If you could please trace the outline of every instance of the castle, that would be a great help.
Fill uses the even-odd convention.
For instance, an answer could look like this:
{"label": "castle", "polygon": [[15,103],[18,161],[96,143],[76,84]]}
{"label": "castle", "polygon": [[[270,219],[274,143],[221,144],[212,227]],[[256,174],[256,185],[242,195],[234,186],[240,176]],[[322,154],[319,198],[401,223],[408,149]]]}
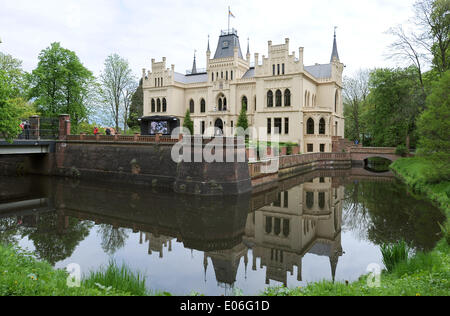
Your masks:
{"label": "castle", "polygon": [[144,118],[156,123],[147,125],[149,134],[170,134],[172,127],[182,125],[188,109],[194,122],[194,134],[211,136],[218,133],[227,136],[234,136],[239,115],[243,106],[246,110],[250,127],[255,127],[270,136],[277,134],[279,141],[299,144],[302,152],[332,152],[332,136],[344,137],[344,120],[342,96],[342,77],[344,65],[340,62],[335,32],[330,63],[305,66],[303,61],[304,47],[299,48],[298,56],[289,50],[289,39],[285,39],[284,44],[274,45],[272,41],[268,41],[268,57],[254,53],[254,64],[250,62],[251,57],[249,44],[244,58],[237,31],[233,29],[221,32],[215,54],[211,55],[209,40],[206,55],[206,69],[198,69],[195,55],[192,70],[184,74],[176,72],[173,64],[170,69],[166,67],[166,57],[160,63],[152,59],[151,72],[143,68]]}

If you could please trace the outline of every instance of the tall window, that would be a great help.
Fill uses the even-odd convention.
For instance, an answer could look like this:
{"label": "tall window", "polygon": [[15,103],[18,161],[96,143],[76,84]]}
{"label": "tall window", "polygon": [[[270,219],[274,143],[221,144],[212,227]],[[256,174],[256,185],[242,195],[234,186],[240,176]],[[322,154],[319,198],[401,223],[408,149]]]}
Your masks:
{"label": "tall window", "polygon": [[323,153],[325,152],[325,144],[320,144],[320,152]]}
{"label": "tall window", "polygon": [[190,103],[190,113],[195,113],[195,104],[193,100],[191,98]]}
{"label": "tall window", "polygon": [[289,89],[286,89],[285,92],[285,106],[287,107],[291,106],[291,93]]}
{"label": "tall window", "polygon": [[308,209],[312,209],[314,206],[314,192],[307,192],[306,195],[306,201],[307,207]]}
{"label": "tall window", "polygon": [[276,73],[276,67],[274,63],[273,68],[273,74],[275,77]]}
{"label": "tall window", "polygon": [[308,153],[313,153],[314,151],[314,144],[307,144],[307,149]]}
{"label": "tall window", "polygon": [[277,67],[277,74],[280,75],[280,64],[278,64]]}
{"label": "tall window", "polygon": [[161,112],[161,101],[158,97],[157,102],[157,112]]}
{"label": "tall window", "polygon": [[154,112],[152,113],[156,112],[156,106],[155,101],[153,98],[151,101],[151,112]]}
{"label": "tall window", "polygon": [[267,94],[267,107],[273,107],[273,93],[270,89]]}
{"label": "tall window", "polygon": [[319,192],[319,207],[322,211],[325,208],[326,200],[325,192]]}
{"label": "tall window", "polygon": [[162,110],[163,112],[167,112],[167,103],[166,98],[163,98],[162,103]]}
{"label": "tall window", "polygon": [[276,93],[276,105],[277,107],[281,107],[282,105],[282,92],[279,90],[277,90]]}
{"label": "tall window", "polygon": [[212,81],[214,81],[214,73],[212,73]]}
{"label": "tall window", "polygon": [[323,117],[320,121],[319,128],[319,134],[321,135],[325,135],[326,133],[326,123],[324,118]]}
{"label": "tall window", "polygon": [[283,62],[282,67],[282,73],[284,76],[285,72],[285,65]]}
{"label": "tall window", "polygon": [[248,111],[248,100],[246,96],[243,96],[242,99],[242,108],[246,110],[244,111]]}
{"label": "tall window", "polygon": [[268,135],[271,135],[272,133],[272,125],[271,121],[272,122],[270,118],[268,118],[267,121],[267,129]]}
{"label": "tall window", "polygon": [[231,71],[231,80],[233,80],[233,71]]}
{"label": "tall window", "polygon": [[274,128],[275,134],[281,134],[282,132],[282,119],[280,118],[275,118],[274,121]]}
{"label": "tall window", "polygon": [[224,97],[223,102],[223,111],[227,111],[227,101],[226,97]]}
{"label": "tall window", "polygon": [[218,103],[218,111],[222,111],[223,109],[223,103],[222,98],[219,98]]}
{"label": "tall window", "polygon": [[288,135],[289,133],[289,118],[285,118],[285,134]]}
{"label": "tall window", "polygon": [[310,135],[314,135],[315,131],[315,124],[313,119],[311,117],[309,120],[308,118],[307,125],[307,134]]}
{"label": "tall window", "polygon": [[206,103],[204,99],[201,99],[201,113],[205,113],[206,111]]}
{"label": "tall window", "polygon": [[227,111],[227,101],[226,97],[222,94],[220,96],[219,94],[218,101],[218,111]]}
{"label": "tall window", "polygon": [[228,71],[226,71],[226,79],[228,82]]}
{"label": "tall window", "polygon": [[338,110],[338,96],[339,98],[338,94],[338,91],[336,91],[335,98],[335,111],[337,114]]}
{"label": "tall window", "polygon": [[163,86],[163,78],[161,78],[161,86]]}

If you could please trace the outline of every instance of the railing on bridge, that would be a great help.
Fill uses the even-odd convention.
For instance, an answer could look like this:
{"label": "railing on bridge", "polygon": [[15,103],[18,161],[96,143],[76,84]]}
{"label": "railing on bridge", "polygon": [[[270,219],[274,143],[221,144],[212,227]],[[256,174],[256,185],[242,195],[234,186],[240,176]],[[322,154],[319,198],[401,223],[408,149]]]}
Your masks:
{"label": "railing on bridge", "polygon": [[22,119],[21,128],[22,126],[22,132],[16,137],[20,140],[54,140],[58,139],[59,127],[59,118],[43,118],[38,116],[34,116],[27,119]]}

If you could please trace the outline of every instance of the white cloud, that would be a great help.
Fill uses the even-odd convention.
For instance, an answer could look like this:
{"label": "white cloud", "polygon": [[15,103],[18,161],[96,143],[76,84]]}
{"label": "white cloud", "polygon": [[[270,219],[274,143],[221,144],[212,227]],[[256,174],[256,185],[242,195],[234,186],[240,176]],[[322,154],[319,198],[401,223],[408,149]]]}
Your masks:
{"label": "white cloud", "polygon": [[169,64],[176,64],[176,71],[183,72],[191,67],[194,49],[198,51],[199,68],[206,64],[205,54],[208,33],[211,37],[211,48],[214,52],[221,29],[227,29],[227,8],[230,4],[236,18],[231,20],[233,27],[238,29],[244,54],[248,37],[250,37],[251,53],[258,52],[262,55],[267,55],[267,41],[272,39],[274,43],[282,43],[287,36],[291,39],[291,51],[298,52],[298,47],[305,46],[305,64],[328,62],[331,55],[333,27],[338,26],[338,46],[341,59],[347,66],[348,74],[360,68],[370,68],[388,64],[383,55],[390,40],[384,33],[389,27],[402,23],[412,16],[412,6],[415,0],[343,0],[337,1],[325,0],[279,1],[259,0],[230,0],[226,1],[186,0],[147,1],[141,0],[68,0],[64,1],[48,0],[0,0],[0,36],[4,42],[0,49],[7,52],[24,61],[24,67],[30,72],[36,65],[39,52],[55,41],[61,42],[63,46],[76,52],[85,65],[97,74],[102,70],[104,60],[110,53],[117,53],[128,59],[135,73],[139,75],[142,68],[150,68],[151,57],[160,60],[164,55]]}

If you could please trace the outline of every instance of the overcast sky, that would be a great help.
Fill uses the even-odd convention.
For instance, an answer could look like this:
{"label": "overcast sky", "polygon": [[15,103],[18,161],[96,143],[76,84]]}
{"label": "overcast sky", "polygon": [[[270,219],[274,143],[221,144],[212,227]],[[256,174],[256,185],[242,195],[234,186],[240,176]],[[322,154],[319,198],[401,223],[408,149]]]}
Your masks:
{"label": "overcast sky", "polygon": [[347,66],[345,75],[350,75],[360,68],[369,68],[395,65],[383,56],[392,38],[384,33],[390,27],[406,22],[413,14],[413,0],[225,0],[43,0],[0,0],[0,37],[3,42],[0,46],[0,51],[8,53],[23,61],[24,70],[30,71],[37,66],[39,52],[54,42],[60,42],[63,47],[75,51],[85,66],[97,75],[101,72],[105,58],[112,53],[117,53],[128,60],[135,74],[139,77],[143,68],[150,69],[152,57],[158,60],[167,57],[167,67],[175,63],[175,70],[182,73],[191,68],[194,50],[198,50],[197,67],[205,68],[208,34],[211,38],[211,50],[214,55],[220,30],[227,29],[228,5],[235,16],[230,25],[238,30],[244,55],[249,37],[252,60],[255,52],[267,56],[267,41],[272,40],[274,44],[282,44],[286,37],[290,38],[290,52],[295,51],[297,56],[299,46],[305,47],[305,64],[328,63],[331,57],[334,26],[338,26],[338,47],[341,60]]}

